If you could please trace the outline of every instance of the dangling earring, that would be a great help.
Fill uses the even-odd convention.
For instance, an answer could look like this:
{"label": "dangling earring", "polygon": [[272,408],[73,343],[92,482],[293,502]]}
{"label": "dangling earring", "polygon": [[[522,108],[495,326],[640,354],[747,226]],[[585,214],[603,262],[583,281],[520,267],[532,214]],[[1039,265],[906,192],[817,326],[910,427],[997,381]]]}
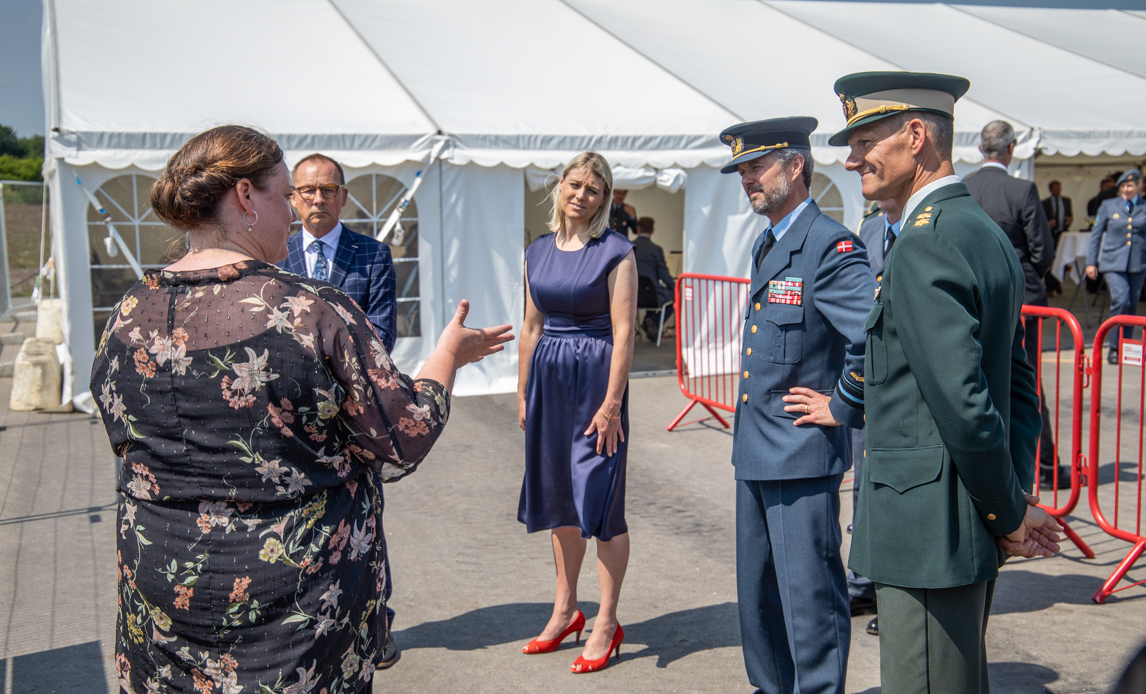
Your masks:
{"label": "dangling earring", "polygon": [[248,232],[251,232],[254,224],[257,224],[258,220],[258,214],[256,210],[252,210],[255,216],[254,222],[248,222],[246,218],[249,213],[244,211],[243,219],[243,223],[247,225]]}

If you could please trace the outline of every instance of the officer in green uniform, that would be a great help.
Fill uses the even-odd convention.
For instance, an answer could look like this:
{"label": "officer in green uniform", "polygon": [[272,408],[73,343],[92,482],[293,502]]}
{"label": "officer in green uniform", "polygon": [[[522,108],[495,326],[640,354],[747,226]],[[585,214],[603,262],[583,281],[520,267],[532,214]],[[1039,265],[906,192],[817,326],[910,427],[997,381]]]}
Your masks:
{"label": "officer in green uniform", "polygon": [[829,140],[831,145],[850,145],[847,168],[860,174],[865,199],[895,199],[903,211],[902,226],[866,320],[865,376],[866,448],[849,567],[876,582],[880,621],[881,677],[883,694],[989,692],[984,640],[995,580],[1006,555],[1047,556],[1058,550],[1057,523],[1023,491],[1031,488],[1041,420],[1033,370],[1027,362],[1020,316],[1025,277],[1012,245],[999,227],[978,207],[956,175],[951,162],[954,104],[971,86],[964,78],[933,74],[880,72],[852,74],[836,81],[835,90],[843,102],[848,126]]}

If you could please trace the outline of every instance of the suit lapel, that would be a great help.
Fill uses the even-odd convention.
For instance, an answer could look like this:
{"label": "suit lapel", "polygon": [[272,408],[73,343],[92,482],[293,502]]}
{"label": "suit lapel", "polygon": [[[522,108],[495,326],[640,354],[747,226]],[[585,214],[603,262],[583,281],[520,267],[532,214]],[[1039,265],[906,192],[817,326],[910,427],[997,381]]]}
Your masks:
{"label": "suit lapel", "polygon": [[[821,214],[814,200],[808,206],[791,225],[761,264],[759,271],[754,274],[753,283],[753,295],[758,294],[771,279],[789,265],[791,255],[802,248],[813,220]],[[753,258],[753,268],[755,265],[755,252]]]}
{"label": "suit lapel", "polygon": [[341,287],[352,264],[358,248],[357,244],[351,236],[350,230],[343,225],[342,231],[334,259],[331,264],[330,283],[336,286]]}

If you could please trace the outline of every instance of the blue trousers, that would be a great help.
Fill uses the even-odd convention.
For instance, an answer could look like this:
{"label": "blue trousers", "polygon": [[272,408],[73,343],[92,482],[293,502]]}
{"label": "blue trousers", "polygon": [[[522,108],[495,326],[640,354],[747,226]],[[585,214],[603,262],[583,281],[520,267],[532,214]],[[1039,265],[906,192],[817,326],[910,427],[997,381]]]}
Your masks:
{"label": "blue trousers", "polygon": [[[860,486],[859,482],[861,477],[864,459],[865,443],[864,429],[853,429],[851,433],[852,437],[852,447],[853,467],[852,472],[854,477],[852,493],[853,509],[853,526],[855,512],[858,507],[858,499]],[[847,573],[847,586],[849,599],[876,599],[876,590],[874,582],[850,569]]]}
{"label": "blue trousers", "polygon": [[737,480],[737,590],[743,654],[750,683],[768,694],[843,694],[850,641],[850,616],[845,575],[840,552],[841,541],[839,488],[842,474],[818,478],[770,481]]}
{"label": "blue trousers", "polygon": [[[1106,272],[1105,277],[1112,295],[1111,316],[1122,315],[1136,315],[1140,296],[1146,276],[1146,272],[1127,273],[1123,272]],[[1109,349],[1118,349],[1119,343],[1119,330],[1114,330],[1109,333]],[[1128,339],[1132,337],[1133,328],[1125,326],[1121,330],[1122,336]]]}

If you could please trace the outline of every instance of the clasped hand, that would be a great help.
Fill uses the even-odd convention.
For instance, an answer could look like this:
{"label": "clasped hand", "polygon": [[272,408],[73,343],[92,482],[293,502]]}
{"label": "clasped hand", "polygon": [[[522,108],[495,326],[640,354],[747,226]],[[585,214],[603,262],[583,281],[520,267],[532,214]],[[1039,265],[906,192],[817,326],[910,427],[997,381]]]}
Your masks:
{"label": "clasped hand", "polygon": [[1060,550],[1058,543],[1061,539],[1057,533],[1064,529],[1045,510],[1038,506],[1040,500],[1037,496],[1025,494],[1028,506],[1022,523],[1019,528],[998,540],[1008,555],[1030,558],[1038,556],[1049,557]]}

